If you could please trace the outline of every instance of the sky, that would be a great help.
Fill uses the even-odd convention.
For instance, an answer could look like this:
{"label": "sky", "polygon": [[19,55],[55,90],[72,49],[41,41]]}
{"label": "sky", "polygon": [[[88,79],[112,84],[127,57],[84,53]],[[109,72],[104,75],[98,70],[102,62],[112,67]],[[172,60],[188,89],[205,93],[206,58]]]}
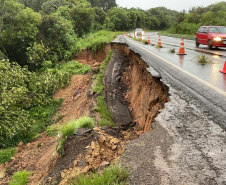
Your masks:
{"label": "sky", "polygon": [[192,7],[196,7],[201,6],[205,7],[209,5],[217,3],[223,1],[221,0],[181,0],[116,0],[117,5],[120,7],[125,7],[129,8],[133,7],[138,8],[138,7],[144,10],[149,10],[147,9],[163,6],[169,9],[178,11],[182,11],[183,9],[187,11]]}

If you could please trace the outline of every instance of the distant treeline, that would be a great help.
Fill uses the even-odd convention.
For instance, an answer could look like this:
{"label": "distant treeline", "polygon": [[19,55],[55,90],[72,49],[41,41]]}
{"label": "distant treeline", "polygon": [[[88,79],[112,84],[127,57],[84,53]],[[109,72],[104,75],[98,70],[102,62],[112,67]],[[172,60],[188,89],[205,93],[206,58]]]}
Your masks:
{"label": "distant treeline", "polygon": [[103,29],[117,31],[131,30],[137,27],[145,29],[165,29],[170,27],[174,22],[178,12],[161,7],[153,8],[146,11],[136,8],[129,9],[117,7],[115,0],[47,0],[0,0],[0,59],[7,58],[11,61],[17,62],[20,66],[28,65],[31,70],[40,66],[41,63],[45,60],[50,60],[54,62],[61,60],[66,60],[70,59],[72,55],[76,53],[77,49],[77,41],[86,35]]}
{"label": "distant treeline", "polygon": [[172,27],[168,31],[172,33],[185,34],[191,34],[189,35],[195,34],[200,26],[205,25],[213,25],[226,26],[226,1],[221,1],[223,2],[216,3],[206,7],[194,7],[190,9],[187,14],[185,11],[180,12],[176,17],[176,20]]}

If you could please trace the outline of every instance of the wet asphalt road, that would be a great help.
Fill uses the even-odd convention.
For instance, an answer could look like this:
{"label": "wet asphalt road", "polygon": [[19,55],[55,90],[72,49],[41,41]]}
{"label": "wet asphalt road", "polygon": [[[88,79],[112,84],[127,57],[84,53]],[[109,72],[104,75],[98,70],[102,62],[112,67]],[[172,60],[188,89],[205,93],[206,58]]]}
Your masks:
{"label": "wet asphalt road", "polygon": [[139,138],[127,143],[124,153],[121,159],[123,165],[128,167],[130,174],[129,183],[135,185],[226,185],[226,94],[225,90],[199,76],[195,75],[186,69],[187,64],[193,63],[187,59],[192,52],[187,52],[188,55],[180,62],[180,57],[162,51],[167,51],[164,47],[159,50],[154,47],[150,49],[150,46],[140,45],[130,39],[122,37],[115,42],[123,41],[128,45],[129,49],[139,54],[145,62],[159,73],[162,82],[169,87],[170,101],[165,104],[165,107],[156,118],[154,123],[152,123],[152,131],[142,134]]}
{"label": "wet asphalt road", "polygon": [[[163,45],[165,47],[157,49],[155,46],[144,45],[125,36],[124,39],[129,48],[135,52],[140,54],[142,59],[149,65],[155,69],[161,76],[163,78],[169,81],[169,83],[175,87],[180,90],[182,89],[188,93],[193,95],[200,100],[203,105],[203,108],[207,108],[212,116],[216,118],[217,122],[226,130],[226,74],[220,73],[219,70],[223,67],[223,63],[222,57],[216,58],[213,63],[208,64],[204,65],[196,64],[198,63],[192,59],[197,55],[197,52],[193,50],[185,50],[187,55],[180,56],[175,53],[168,53],[169,49],[173,46]],[[178,52],[177,48],[175,52]]]}

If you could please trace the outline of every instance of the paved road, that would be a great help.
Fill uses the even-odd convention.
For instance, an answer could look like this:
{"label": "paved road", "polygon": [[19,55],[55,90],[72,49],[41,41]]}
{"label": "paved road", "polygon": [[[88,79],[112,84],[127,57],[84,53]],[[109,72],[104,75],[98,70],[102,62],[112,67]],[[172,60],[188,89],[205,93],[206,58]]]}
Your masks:
{"label": "paved road", "polygon": [[[155,122],[152,124],[153,130],[142,134],[139,138],[127,143],[125,151],[122,158],[122,164],[128,167],[131,174],[129,180],[130,184],[139,185],[226,185],[226,95],[225,91],[193,74],[173,62],[167,52],[159,51],[157,49],[135,43],[130,39],[124,37],[124,41],[132,51],[139,54],[144,61],[158,72],[161,77],[161,81],[169,87],[170,101],[166,103],[164,108],[157,117]],[[183,64],[189,61],[183,60]]]}
{"label": "paved road", "polygon": [[[193,50],[201,52],[205,52],[210,53],[216,55],[221,55],[226,56],[226,48],[221,48],[223,47],[218,48],[214,48],[211,50],[210,51],[207,47],[207,45],[200,45],[197,49],[195,46],[195,41],[186,39],[184,39],[185,47],[187,49]],[[170,37],[166,36],[160,36],[161,40],[163,44],[174,46],[180,47],[181,39],[179,38]],[[149,36],[150,34],[151,42],[156,43],[157,43],[159,36],[159,35],[156,34],[159,32],[148,32],[144,34],[144,38],[146,39],[148,38],[148,34]]]}
{"label": "paved road", "polygon": [[147,64],[151,66],[165,79],[169,80],[169,83],[176,87],[177,89],[181,89],[186,90],[188,94],[192,94],[196,97],[201,100],[203,107],[212,110],[211,114],[220,125],[226,129],[226,75],[219,72],[222,62],[211,64],[204,66],[198,64],[191,59],[195,57],[193,50],[188,50],[187,55],[183,56],[179,56],[175,54],[168,53],[169,47],[166,47],[158,49],[154,47],[141,44],[127,37],[124,37],[125,42],[127,43],[130,49],[140,54],[142,58]]}

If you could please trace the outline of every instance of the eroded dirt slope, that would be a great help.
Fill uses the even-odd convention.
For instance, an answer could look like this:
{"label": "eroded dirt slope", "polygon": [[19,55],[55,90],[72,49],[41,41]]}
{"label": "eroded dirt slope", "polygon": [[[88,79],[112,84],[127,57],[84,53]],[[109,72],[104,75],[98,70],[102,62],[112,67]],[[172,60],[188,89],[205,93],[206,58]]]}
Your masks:
{"label": "eroded dirt slope", "polygon": [[141,127],[143,132],[151,130],[151,123],[153,123],[155,117],[159,114],[159,110],[163,109],[165,103],[169,101],[168,87],[161,83],[159,78],[153,78],[147,70],[148,67],[146,63],[141,59],[139,55],[134,53],[133,51],[129,50],[127,46],[122,44],[113,44],[112,47],[118,50],[129,58],[130,64],[127,68],[122,77],[123,82],[128,85],[128,91],[124,95],[127,102],[129,102],[129,107],[133,120],[138,123]]}

